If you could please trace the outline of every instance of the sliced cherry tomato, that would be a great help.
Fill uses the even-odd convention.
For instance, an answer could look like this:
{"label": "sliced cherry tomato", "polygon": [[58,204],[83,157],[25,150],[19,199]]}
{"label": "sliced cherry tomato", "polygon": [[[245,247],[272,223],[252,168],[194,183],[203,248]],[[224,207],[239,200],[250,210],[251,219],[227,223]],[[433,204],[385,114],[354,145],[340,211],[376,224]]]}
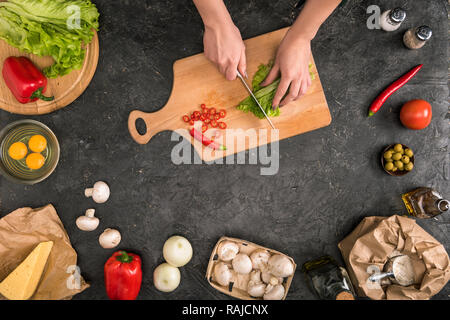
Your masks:
{"label": "sliced cherry tomato", "polygon": [[213,114],[209,114],[209,119],[211,120],[215,120],[215,115]]}
{"label": "sliced cherry tomato", "polygon": [[220,129],[226,129],[227,126],[225,122],[218,122],[218,125]]}
{"label": "sliced cherry tomato", "polygon": [[214,108],[210,108],[209,111],[210,114],[215,114],[216,113],[216,109],[213,107]]}
{"label": "sliced cherry tomato", "polygon": [[201,109],[205,109],[206,107],[206,105],[204,104],[202,104],[200,105]]}
{"label": "sliced cherry tomato", "polygon": [[208,129],[208,125],[204,124],[202,126],[202,133],[206,132]]}
{"label": "sliced cherry tomato", "polygon": [[219,114],[222,119],[223,118],[226,116],[226,111],[222,109],[219,111]]}
{"label": "sliced cherry tomato", "polygon": [[189,116],[185,115],[182,117],[182,118],[184,122],[189,122],[190,120]]}
{"label": "sliced cherry tomato", "polygon": [[216,120],[214,119],[213,121],[212,119],[210,123],[211,127],[216,128],[218,124]]}
{"label": "sliced cherry tomato", "polygon": [[205,118],[209,118],[209,114],[205,112],[202,113],[202,114]]}
{"label": "sliced cherry tomato", "polygon": [[198,111],[194,111],[193,114],[195,117],[200,117],[201,113]]}
{"label": "sliced cherry tomato", "polygon": [[204,123],[206,124],[208,124],[212,121],[208,118],[205,118]]}
{"label": "sliced cherry tomato", "polygon": [[202,122],[203,121],[205,120],[205,117],[202,113],[199,118]]}
{"label": "sliced cherry tomato", "polygon": [[215,115],[214,113],[215,120],[219,120],[221,118],[219,114],[217,112]]}
{"label": "sliced cherry tomato", "polygon": [[192,119],[189,121],[190,125],[194,125],[195,120],[193,119]]}
{"label": "sliced cherry tomato", "polygon": [[195,116],[193,112],[190,116],[190,119],[193,120],[195,119]]}

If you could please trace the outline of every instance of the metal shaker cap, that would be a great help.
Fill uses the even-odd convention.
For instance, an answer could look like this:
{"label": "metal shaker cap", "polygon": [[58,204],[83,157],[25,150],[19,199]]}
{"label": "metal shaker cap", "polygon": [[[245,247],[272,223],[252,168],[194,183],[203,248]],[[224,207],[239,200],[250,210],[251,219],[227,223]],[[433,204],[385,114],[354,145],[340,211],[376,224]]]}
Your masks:
{"label": "metal shaker cap", "polygon": [[389,16],[392,21],[396,23],[400,23],[404,21],[406,17],[406,11],[403,9],[399,7],[398,7],[391,10]]}
{"label": "metal shaker cap", "polygon": [[416,35],[420,40],[425,41],[429,40],[431,38],[432,34],[432,30],[430,27],[423,25],[425,26],[421,26],[416,29]]}
{"label": "metal shaker cap", "polygon": [[439,201],[438,202],[437,206],[438,208],[441,212],[445,212],[449,210],[450,208],[450,201],[443,199]]}

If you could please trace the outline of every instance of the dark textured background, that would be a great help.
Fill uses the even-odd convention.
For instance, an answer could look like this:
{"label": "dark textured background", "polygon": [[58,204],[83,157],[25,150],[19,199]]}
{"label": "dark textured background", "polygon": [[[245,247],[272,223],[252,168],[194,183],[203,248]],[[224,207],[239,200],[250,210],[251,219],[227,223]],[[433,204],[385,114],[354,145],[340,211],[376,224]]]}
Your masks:
{"label": "dark textured background", "polygon": [[[113,251],[100,248],[97,239],[104,227],[120,228],[123,238],[119,248],[140,253],[143,259],[144,276],[140,299],[228,299],[207,284],[205,273],[210,252],[220,236],[225,235],[241,238],[284,252],[293,257],[299,266],[305,261],[327,253],[341,260],[337,245],[365,216],[406,214],[400,194],[420,186],[431,186],[450,197],[448,140],[449,132],[447,70],[448,27],[446,0],[348,1],[325,22],[312,45],[314,54],[333,119],[329,127],[288,139],[280,143],[280,170],[276,176],[260,176],[258,165],[173,165],[170,160],[171,142],[169,132],[163,132],[142,147],[132,140],[127,129],[127,118],[131,110],[155,111],[164,105],[170,94],[172,83],[172,65],[175,60],[202,52],[202,23],[191,1],[94,0],[101,14],[100,57],[97,72],[86,92],[70,106],[51,114],[32,118],[41,121],[54,130],[61,144],[61,160],[55,172],[45,181],[34,186],[19,185],[0,179],[0,216],[22,206],[38,207],[50,203],[54,204],[77,252],[82,273],[92,286],[75,299],[105,299],[103,264]],[[243,1],[225,1],[244,38],[252,37],[290,25],[295,14],[296,1],[259,0]],[[152,271],[162,260],[162,245],[173,234],[184,235],[191,241],[195,252],[192,261],[181,269],[182,281],[178,289],[170,294],[158,292],[152,284]],[[411,174],[398,178],[385,174],[379,164],[379,155],[384,145],[400,141],[416,151],[416,167]],[[390,33],[366,29],[366,7],[378,3],[384,10],[399,4],[408,10],[408,18],[399,31]],[[406,130],[398,121],[401,104],[415,97],[427,100],[433,105],[433,120],[429,127],[421,131]],[[423,69],[403,88],[389,99],[378,114],[369,120],[366,116],[369,103],[385,86],[418,63],[424,63]],[[421,50],[411,51],[404,48],[401,39],[406,28],[420,24],[429,24],[434,32],[432,40]],[[450,216],[446,215],[435,220],[419,221],[420,225],[450,249]],[[99,179],[108,181],[112,194],[107,204],[97,205],[84,197],[83,190]],[[76,228],[75,219],[90,207],[95,207],[102,224],[95,232],[85,233]],[[315,296],[308,289],[302,274],[297,271],[287,299],[311,299]],[[4,126],[12,121],[27,117],[0,111],[0,124]],[[450,294],[449,284],[435,298],[448,299]]]}

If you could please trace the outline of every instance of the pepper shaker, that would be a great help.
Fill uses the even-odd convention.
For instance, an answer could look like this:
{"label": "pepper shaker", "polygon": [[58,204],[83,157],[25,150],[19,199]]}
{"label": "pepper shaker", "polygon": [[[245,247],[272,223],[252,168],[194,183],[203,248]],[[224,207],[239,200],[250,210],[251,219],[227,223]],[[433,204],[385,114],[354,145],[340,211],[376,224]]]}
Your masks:
{"label": "pepper shaker", "polygon": [[384,31],[388,31],[388,32],[397,30],[405,19],[406,17],[406,11],[403,9],[399,7],[383,12],[381,16],[380,17],[380,26]]}
{"label": "pepper shaker", "polygon": [[403,37],[403,41],[406,47],[410,49],[418,49],[424,46],[427,41],[431,38],[432,34],[432,29],[429,27],[425,25],[416,28],[412,28],[406,31]]}

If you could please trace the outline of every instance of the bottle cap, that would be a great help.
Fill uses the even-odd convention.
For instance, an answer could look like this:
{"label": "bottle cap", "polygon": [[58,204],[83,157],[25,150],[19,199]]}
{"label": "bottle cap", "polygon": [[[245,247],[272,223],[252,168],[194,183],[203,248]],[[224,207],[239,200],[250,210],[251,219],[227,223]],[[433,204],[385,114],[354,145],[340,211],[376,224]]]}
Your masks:
{"label": "bottle cap", "polygon": [[432,35],[432,30],[430,27],[423,25],[425,26],[421,26],[416,29],[416,35],[420,40],[425,41],[430,39]]}
{"label": "bottle cap", "polygon": [[392,21],[396,23],[400,23],[404,21],[406,17],[406,11],[403,9],[399,7],[392,9],[389,15],[389,16]]}
{"label": "bottle cap", "polygon": [[442,200],[438,201],[437,205],[438,209],[442,212],[446,212],[447,211],[450,209],[450,201],[444,199],[440,199]]}

